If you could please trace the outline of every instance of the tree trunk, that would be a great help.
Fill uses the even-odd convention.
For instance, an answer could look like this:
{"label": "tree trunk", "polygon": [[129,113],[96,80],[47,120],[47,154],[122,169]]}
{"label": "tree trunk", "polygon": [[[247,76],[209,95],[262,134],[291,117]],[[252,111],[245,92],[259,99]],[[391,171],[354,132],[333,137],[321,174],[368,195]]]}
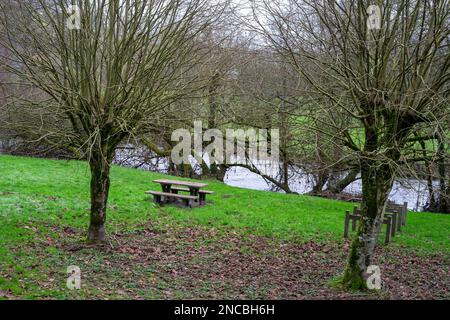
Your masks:
{"label": "tree trunk", "polygon": [[371,261],[376,243],[377,237],[381,228],[384,217],[384,213],[388,197],[393,185],[394,173],[391,167],[387,164],[382,164],[372,160],[362,159],[361,164],[362,186],[364,206],[363,207],[363,220],[359,227],[357,234],[353,241],[346,269],[344,273],[343,284],[345,288],[359,290],[367,288],[366,279],[366,273],[367,267],[371,265]]}
{"label": "tree trunk", "polygon": [[[433,170],[431,162],[427,159],[428,154],[427,153],[426,144],[424,139],[419,139],[418,141],[421,147],[422,151],[422,155],[425,160],[424,163],[426,170],[427,185],[429,196],[428,205],[424,208],[426,212],[427,211],[431,211],[435,210],[436,206],[436,201],[433,183]],[[416,136],[418,136],[417,133]]]}
{"label": "tree trunk", "polygon": [[287,155],[284,155],[284,158],[282,166],[282,175],[283,186],[285,190],[290,190],[289,185],[289,165],[287,157]]}
{"label": "tree trunk", "polygon": [[345,188],[355,181],[359,173],[359,168],[355,169],[351,169],[344,178],[343,178],[336,182],[332,183],[329,180],[329,185],[326,191],[336,194],[339,194],[343,192]]}
{"label": "tree trunk", "polygon": [[440,159],[438,164],[439,178],[439,196],[437,208],[436,212],[445,213],[443,212],[448,212],[449,208],[447,206],[448,202],[447,201],[446,170],[447,172],[446,160],[446,153],[445,146],[444,133],[440,132],[438,136],[439,147],[438,145]]}
{"label": "tree trunk", "polygon": [[330,172],[326,169],[319,171],[316,178],[316,182],[314,186],[313,185],[313,189],[310,193],[311,195],[315,195],[323,193],[322,192],[324,187],[329,180],[330,176],[329,173]]}
{"label": "tree trunk", "polygon": [[218,168],[216,175],[216,179],[221,182],[224,182],[225,176],[227,172],[228,168],[226,165],[220,165],[219,163]]}
{"label": "tree trunk", "polygon": [[[217,123],[216,118],[218,113],[219,107],[219,99],[218,94],[220,86],[221,73],[218,71],[216,71],[211,80],[209,88],[209,109],[208,124],[207,122],[208,129],[217,129]],[[218,173],[219,169],[218,164],[210,162],[210,168],[203,163],[202,170],[204,175],[212,177],[219,177]],[[211,155],[212,157],[216,157],[215,149]]]}
{"label": "tree trunk", "polygon": [[[439,191],[435,191],[433,185],[431,167],[428,160],[424,163],[429,167],[428,170],[429,177],[428,180],[428,187],[430,195],[430,200],[428,206],[424,209],[430,212],[441,213],[450,212],[450,204],[448,196],[449,188],[446,184],[447,174],[446,151],[444,137],[444,133],[440,132],[437,136],[438,144],[438,153],[439,159],[437,164],[438,168],[439,182]],[[422,142],[422,149],[425,149],[425,144],[426,143]],[[426,159],[426,152],[424,155]]]}
{"label": "tree trunk", "polygon": [[90,189],[91,193],[91,205],[90,224],[88,232],[88,243],[100,243],[105,241],[105,225],[110,184],[110,180],[109,176],[110,172],[111,162],[105,159],[100,155],[93,155],[89,161],[91,172],[91,185]]}
{"label": "tree trunk", "polygon": [[447,183],[446,199],[447,213],[450,213],[450,178],[449,176],[448,185]]}

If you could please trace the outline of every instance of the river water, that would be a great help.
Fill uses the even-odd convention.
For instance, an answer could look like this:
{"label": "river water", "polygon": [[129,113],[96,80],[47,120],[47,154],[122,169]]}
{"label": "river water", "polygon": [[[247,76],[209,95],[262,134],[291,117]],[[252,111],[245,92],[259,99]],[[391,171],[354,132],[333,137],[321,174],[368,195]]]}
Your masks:
{"label": "river water", "polygon": [[[398,179],[394,184],[389,199],[399,204],[407,202],[410,210],[417,211],[422,211],[428,200],[428,193],[426,181],[411,179]],[[119,149],[116,153],[116,163],[127,167],[133,167],[141,169],[162,172],[167,172],[168,164],[167,159],[154,159],[142,149],[136,149],[132,147],[126,149]],[[257,190],[272,191],[273,189],[272,185],[259,175],[241,167],[233,167],[227,171],[224,181],[227,185],[242,188]],[[300,194],[305,194],[311,191],[313,186],[313,182],[312,177],[304,173],[300,169],[296,169],[295,172],[290,172],[289,186],[291,190]],[[263,171],[271,176],[276,176],[278,165],[273,165],[265,163],[256,164],[258,169]],[[360,195],[362,191],[361,180],[357,180],[347,187],[344,192],[355,195]],[[200,173],[200,168],[195,165],[195,160],[191,159],[194,170]]]}
{"label": "river water", "polygon": [[[400,204],[407,202],[410,210],[417,211],[422,211],[428,200],[428,193],[426,181],[411,179],[400,179],[395,182],[389,197],[390,200]],[[224,181],[227,185],[249,189],[270,191],[271,187],[262,177],[244,168],[236,167],[228,170]],[[312,191],[313,185],[311,178],[305,175],[293,174],[289,181],[289,185],[292,191],[302,194]],[[344,192],[355,195],[360,195],[362,191],[361,180],[357,180],[347,187]]]}

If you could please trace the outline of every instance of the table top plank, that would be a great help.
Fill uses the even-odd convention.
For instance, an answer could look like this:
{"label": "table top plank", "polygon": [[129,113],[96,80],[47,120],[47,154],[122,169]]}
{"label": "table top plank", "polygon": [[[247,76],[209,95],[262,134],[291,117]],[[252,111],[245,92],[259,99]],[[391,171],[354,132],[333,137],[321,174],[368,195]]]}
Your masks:
{"label": "table top plank", "polygon": [[175,185],[191,187],[196,188],[203,188],[209,186],[207,185],[208,184],[185,181],[170,180],[164,179],[158,179],[160,180],[155,180],[152,182],[157,183],[163,185]]}

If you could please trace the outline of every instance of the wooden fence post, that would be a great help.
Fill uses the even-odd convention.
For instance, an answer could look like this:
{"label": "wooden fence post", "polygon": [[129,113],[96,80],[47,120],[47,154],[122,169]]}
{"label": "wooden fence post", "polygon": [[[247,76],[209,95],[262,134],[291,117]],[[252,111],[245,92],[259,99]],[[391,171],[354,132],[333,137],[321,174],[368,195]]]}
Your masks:
{"label": "wooden fence post", "polygon": [[350,216],[350,211],[348,210],[347,209],[345,217],[344,234],[344,238],[348,238],[348,232]]}
{"label": "wooden fence post", "polygon": [[397,221],[397,211],[394,211],[392,215],[392,222],[391,231],[391,235],[394,239],[396,233]]}
{"label": "wooden fence post", "polygon": [[356,230],[357,218],[357,217],[359,213],[359,209],[356,207],[355,206],[354,212],[351,218],[352,218],[352,231],[355,231]]}
{"label": "wooden fence post", "polygon": [[403,215],[402,224],[404,227],[406,224],[406,219],[408,208],[408,202],[404,202],[403,206],[404,206],[402,214]]}
{"label": "wooden fence post", "polygon": [[390,240],[391,226],[391,217],[387,216],[389,217],[386,217],[387,221],[386,222],[386,233],[385,244],[388,244]]}

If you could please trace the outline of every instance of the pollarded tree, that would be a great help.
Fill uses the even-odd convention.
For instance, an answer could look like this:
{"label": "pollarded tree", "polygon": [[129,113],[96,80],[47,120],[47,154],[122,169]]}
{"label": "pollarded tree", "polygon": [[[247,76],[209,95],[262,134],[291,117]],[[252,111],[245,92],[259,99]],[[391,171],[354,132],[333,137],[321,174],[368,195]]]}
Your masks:
{"label": "pollarded tree", "polygon": [[[50,115],[70,124],[71,130],[62,130],[56,126],[45,132],[37,132],[43,139],[63,141],[63,146],[79,153],[89,162],[91,173],[91,208],[88,241],[95,243],[105,241],[105,227],[107,204],[110,185],[110,169],[117,145],[126,138],[145,130],[156,112],[170,105],[182,97],[188,83],[188,71],[199,62],[200,55],[192,55],[197,35],[222,13],[218,6],[213,7],[208,0],[51,0],[17,1],[1,1],[0,11],[9,13],[1,15],[0,21],[6,36],[1,44],[8,52],[7,71],[20,77],[22,87],[39,88],[41,99],[32,99],[25,103],[23,99],[17,101],[20,105],[34,110],[45,119]],[[12,5],[16,8],[12,12],[5,9]]]}
{"label": "pollarded tree", "polygon": [[[394,181],[404,163],[408,162],[408,148],[415,146],[411,141],[415,133],[421,134],[423,126],[437,130],[445,125],[442,121],[448,114],[448,93],[450,78],[450,59],[449,48],[450,26],[450,2],[446,0],[413,0],[357,1],[290,0],[286,1],[255,1],[256,30],[267,39],[271,46],[285,58],[311,86],[310,93],[325,106],[311,112],[311,124],[317,119],[316,114],[328,116],[328,121],[321,120],[319,130],[347,147],[346,153],[352,153],[359,162],[361,172],[364,206],[364,217],[356,236],[353,241],[347,267],[343,279],[344,287],[366,288],[366,270],[371,263],[376,240],[383,218],[386,203]],[[349,116],[347,127],[336,126],[334,116],[339,113]]]}

